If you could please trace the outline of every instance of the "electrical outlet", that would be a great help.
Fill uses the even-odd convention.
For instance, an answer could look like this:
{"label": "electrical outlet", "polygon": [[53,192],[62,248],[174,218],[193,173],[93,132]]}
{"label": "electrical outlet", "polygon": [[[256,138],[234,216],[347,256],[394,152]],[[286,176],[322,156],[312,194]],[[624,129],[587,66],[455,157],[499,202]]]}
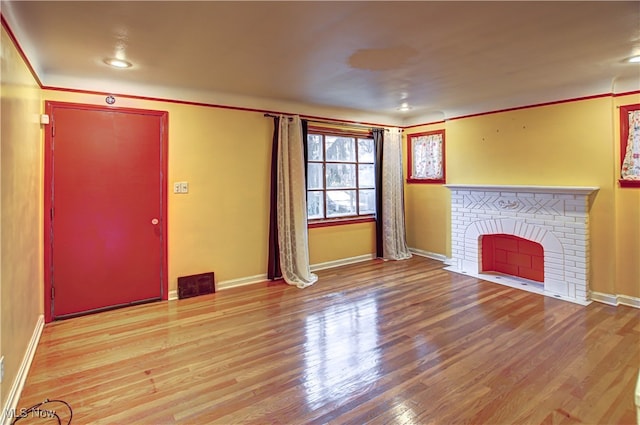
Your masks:
{"label": "electrical outlet", "polygon": [[180,193],[181,193],[181,183],[179,182],[174,182],[173,187],[173,192],[177,194]]}
{"label": "electrical outlet", "polygon": [[0,383],[3,381],[4,377],[4,356],[0,357]]}

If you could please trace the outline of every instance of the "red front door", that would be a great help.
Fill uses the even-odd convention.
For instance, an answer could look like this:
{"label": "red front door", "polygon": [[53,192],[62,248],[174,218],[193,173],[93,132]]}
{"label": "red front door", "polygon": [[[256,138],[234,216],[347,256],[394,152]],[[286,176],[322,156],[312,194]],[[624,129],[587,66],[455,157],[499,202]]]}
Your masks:
{"label": "red front door", "polygon": [[46,281],[45,296],[52,319],[141,302],[166,298],[165,252],[166,186],[164,179],[166,164],[166,112],[112,108],[49,102],[46,109],[51,119],[46,149],[45,207],[50,207],[45,225],[45,250],[50,249],[45,258]]}

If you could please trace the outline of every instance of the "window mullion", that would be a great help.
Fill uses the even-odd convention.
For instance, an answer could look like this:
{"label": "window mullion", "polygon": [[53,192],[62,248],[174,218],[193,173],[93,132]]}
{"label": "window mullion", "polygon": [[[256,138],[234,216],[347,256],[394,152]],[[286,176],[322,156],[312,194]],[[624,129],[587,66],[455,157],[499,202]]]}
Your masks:
{"label": "window mullion", "polygon": [[323,184],[322,192],[323,212],[323,218],[326,219],[327,217],[327,197],[326,190],[327,186],[326,163],[326,137],[323,133],[321,136],[322,144],[322,162]]}
{"label": "window mullion", "polygon": [[323,170],[323,187],[322,191],[323,195],[323,209],[324,213],[323,215],[326,220],[327,216],[327,183],[326,166],[326,162],[323,162],[322,166]]}
{"label": "window mullion", "polygon": [[358,142],[358,138],[354,138],[355,160],[355,176],[356,208],[356,212],[359,217],[360,214],[360,206],[359,197],[360,193],[359,186],[360,188],[359,179],[359,161]]}

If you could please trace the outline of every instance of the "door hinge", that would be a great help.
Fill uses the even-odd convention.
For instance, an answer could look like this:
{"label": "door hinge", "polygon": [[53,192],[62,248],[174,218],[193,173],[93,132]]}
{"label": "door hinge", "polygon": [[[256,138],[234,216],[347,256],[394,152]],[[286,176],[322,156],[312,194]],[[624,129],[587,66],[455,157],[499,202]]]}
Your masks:
{"label": "door hinge", "polygon": [[51,136],[54,137],[55,135],[55,126],[53,125],[51,125]]}
{"label": "door hinge", "polygon": [[53,300],[55,296],[55,289],[52,285],[51,290],[51,300]]}
{"label": "door hinge", "polygon": [[53,220],[54,216],[54,208],[51,208],[50,211],[50,219]]}

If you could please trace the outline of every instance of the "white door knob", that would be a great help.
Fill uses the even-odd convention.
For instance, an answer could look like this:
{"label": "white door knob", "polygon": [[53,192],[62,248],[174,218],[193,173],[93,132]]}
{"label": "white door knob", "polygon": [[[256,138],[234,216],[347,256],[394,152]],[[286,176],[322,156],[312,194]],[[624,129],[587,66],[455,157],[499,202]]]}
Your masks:
{"label": "white door knob", "polygon": [[151,222],[153,225],[157,225],[159,222],[160,221],[156,218],[153,218],[151,221]]}

